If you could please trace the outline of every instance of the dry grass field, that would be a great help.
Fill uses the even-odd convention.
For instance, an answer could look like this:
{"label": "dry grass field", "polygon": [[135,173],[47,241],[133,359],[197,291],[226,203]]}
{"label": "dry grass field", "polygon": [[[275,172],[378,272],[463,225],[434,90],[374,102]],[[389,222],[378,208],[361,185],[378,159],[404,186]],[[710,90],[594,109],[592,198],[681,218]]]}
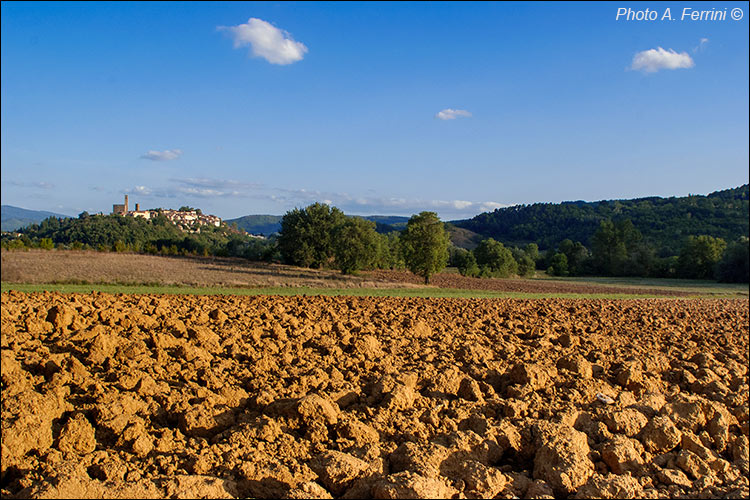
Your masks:
{"label": "dry grass field", "polygon": [[125,253],[85,251],[46,251],[42,250],[16,251],[2,250],[2,281],[6,283],[93,283],[142,284],[243,287],[281,287],[346,288],[358,287],[377,288],[387,286],[394,289],[394,284],[371,280],[366,277],[345,276],[334,270],[314,270],[282,265],[248,261],[240,258],[185,257],[171,257]]}
{"label": "dry grass field", "polygon": [[51,284],[134,285],[194,287],[216,287],[230,289],[261,289],[350,290],[359,292],[370,289],[379,294],[385,290],[403,291],[466,290],[468,297],[472,293],[488,292],[494,296],[498,295],[559,297],[571,294],[588,295],[605,295],[611,298],[624,295],[671,297],[703,296],[732,298],[748,297],[747,285],[686,282],[682,280],[649,280],[627,279],[602,282],[595,278],[561,279],[493,279],[464,277],[455,272],[444,272],[434,276],[427,288],[421,278],[407,271],[382,270],[363,272],[356,276],[346,276],[335,270],[318,270],[258,262],[252,262],[239,258],[187,257],[171,257],[125,253],[103,253],[92,251],[47,251],[43,250],[15,251],[2,250],[2,281],[4,285],[13,284],[47,285]]}

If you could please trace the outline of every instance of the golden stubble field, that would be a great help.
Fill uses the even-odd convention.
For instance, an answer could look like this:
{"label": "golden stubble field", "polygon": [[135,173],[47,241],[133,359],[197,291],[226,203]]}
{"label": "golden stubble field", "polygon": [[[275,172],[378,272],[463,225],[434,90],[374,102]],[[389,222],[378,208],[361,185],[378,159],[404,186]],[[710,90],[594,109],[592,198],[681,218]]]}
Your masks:
{"label": "golden stubble field", "polygon": [[341,288],[362,287],[377,288],[380,284],[362,277],[346,276],[331,270],[315,270],[282,265],[248,261],[238,258],[190,257],[168,257],[142,254],[67,250],[63,251],[47,251],[43,250],[13,251],[2,250],[2,281],[9,283],[103,283],[246,287],[274,287],[283,286],[300,287]]}
{"label": "golden stubble field", "polygon": [[748,300],[562,300],[189,296],[34,293],[2,293],[2,495],[38,498],[94,497],[479,498],[717,498],[748,497]]}

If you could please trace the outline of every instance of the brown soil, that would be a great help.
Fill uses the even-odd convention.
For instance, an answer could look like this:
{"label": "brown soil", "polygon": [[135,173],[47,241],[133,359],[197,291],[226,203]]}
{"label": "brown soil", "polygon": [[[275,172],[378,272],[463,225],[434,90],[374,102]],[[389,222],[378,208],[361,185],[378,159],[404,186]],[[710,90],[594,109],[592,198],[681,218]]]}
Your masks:
{"label": "brown soil", "polygon": [[[480,290],[507,292],[556,294],[564,293],[593,294],[601,293],[612,294],[661,295],[674,297],[695,295],[694,293],[684,291],[642,287],[602,285],[586,283],[568,283],[551,280],[543,280],[492,278],[473,278],[454,273],[443,272],[433,276],[430,280],[430,285],[440,288]],[[379,270],[366,273],[368,277],[374,281],[382,281],[395,283],[416,285],[424,283],[424,279],[407,271]]]}
{"label": "brown soil", "polygon": [[154,497],[187,498],[276,497],[299,498],[629,498],[742,498],[748,496],[748,302],[744,300],[511,300],[312,297],[169,296],[6,292],[2,296],[2,495],[33,498]]}

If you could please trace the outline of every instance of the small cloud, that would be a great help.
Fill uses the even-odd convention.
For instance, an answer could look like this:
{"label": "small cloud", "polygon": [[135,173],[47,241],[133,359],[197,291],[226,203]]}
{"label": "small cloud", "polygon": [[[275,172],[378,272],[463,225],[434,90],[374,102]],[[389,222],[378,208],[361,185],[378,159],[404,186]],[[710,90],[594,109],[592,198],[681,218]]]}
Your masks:
{"label": "small cloud", "polygon": [[46,189],[50,189],[54,188],[54,184],[48,182],[42,181],[23,182],[17,181],[8,181],[9,184],[19,187],[36,188]]}
{"label": "small cloud", "polygon": [[172,149],[174,150],[155,151],[151,150],[144,154],[139,158],[146,159],[154,161],[169,161],[174,160],[180,157],[183,152],[179,149]]}
{"label": "small cloud", "polygon": [[451,120],[455,119],[459,117],[470,117],[473,115],[468,111],[466,110],[446,108],[435,115],[436,118],[443,120]]}
{"label": "small cloud", "polygon": [[462,210],[472,206],[475,203],[469,201],[457,200],[453,200],[451,203],[452,207],[458,210]]}
{"label": "small cloud", "polygon": [[707,43],[708,45],[709,39],[707,38],[701,38],[698,46],[696,46],[693,50],[694,53],[698,52],[703,51],[704,48]]}
{"label": "small cloud", "polygon": [[497,209],[504,208],[510,206],[510,205],[493,202],[482,202],[478,204],[481,212],[489,212],[493,211]]}
{"label": "small cloud", "polygon": [[304,55],[309,49],[303,44],[294,40],[288,32],[278,29],[266,21],[256,18],[250,18],[247,23],[236,26],[218,26],[217,30],[229,32],[233,39],[235,48],[250,46],[252,55],[256,57],[262,57],[272,64],[287,65],[303,59]]}
{"label": "small cloud", "polygon": [[136,186],[127,194],[138,194],[142,195],[147,196],[152,194],[152,190],[149,188],[145,186]]}
{"label": "small cloud", "polygon": [[647,73],[656,72],[662,69],[669,69],[671,70],[685,68],[690,68],[694,66],[694,61],[686,52],[678,53],[672,49],[666,50],[660,47],[656,49],[651,49],[639,52],[634,56],[630,69],[635,70],[640,70]]}

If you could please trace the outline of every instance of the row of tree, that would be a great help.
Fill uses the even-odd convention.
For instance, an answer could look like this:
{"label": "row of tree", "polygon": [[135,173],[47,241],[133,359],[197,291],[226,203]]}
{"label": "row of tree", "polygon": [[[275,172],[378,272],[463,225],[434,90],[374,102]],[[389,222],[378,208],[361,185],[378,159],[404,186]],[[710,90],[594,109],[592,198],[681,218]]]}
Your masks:
{"label": "row of tree", "polygon": [[715,279],[725,282],[750,282],[750,247],[747,237],[742,236],[728,244],[722,239],[706,235],[686,237],[678,255],[658,257],[654,247],[645,241],[643,237],[629,219],[615,222],[609,219],[602,222],[592,238],[591,251],[580,242],[565,239],[555,248],[550,249],[539,263],[542,268],[546,267],[548,274],[560,276],[577,275],[626,276],[701,279]]}
{"label": "row of tree", "polygon": [[537,245],[533,243],[529,244],[523,249],[512,247],[505,247],[501,242],[489,238],[480,242],[478,246],[472,251],[460,248],[453,248],[451,254],[451,264],[456,267],[462,275],[476,277],[495,277],[506,278],[513,275],[528,277],[533,276],[539,259],[539,253]]}
{"label": "row of tree", "polygon": [[403,232],[377,233],[375,222],[358,217],[345,216],[338,208],[316,203],[302,209],[294,209],[283,216],[277,242],[277,248],[283,260],[288,264],[317,268],[337,268],[347,275],[359,270],[407,268],[429,282],[429,278],[447,265],[448,259],[449,238],[443,224],[434,212],[423,212],[410,218]]}

